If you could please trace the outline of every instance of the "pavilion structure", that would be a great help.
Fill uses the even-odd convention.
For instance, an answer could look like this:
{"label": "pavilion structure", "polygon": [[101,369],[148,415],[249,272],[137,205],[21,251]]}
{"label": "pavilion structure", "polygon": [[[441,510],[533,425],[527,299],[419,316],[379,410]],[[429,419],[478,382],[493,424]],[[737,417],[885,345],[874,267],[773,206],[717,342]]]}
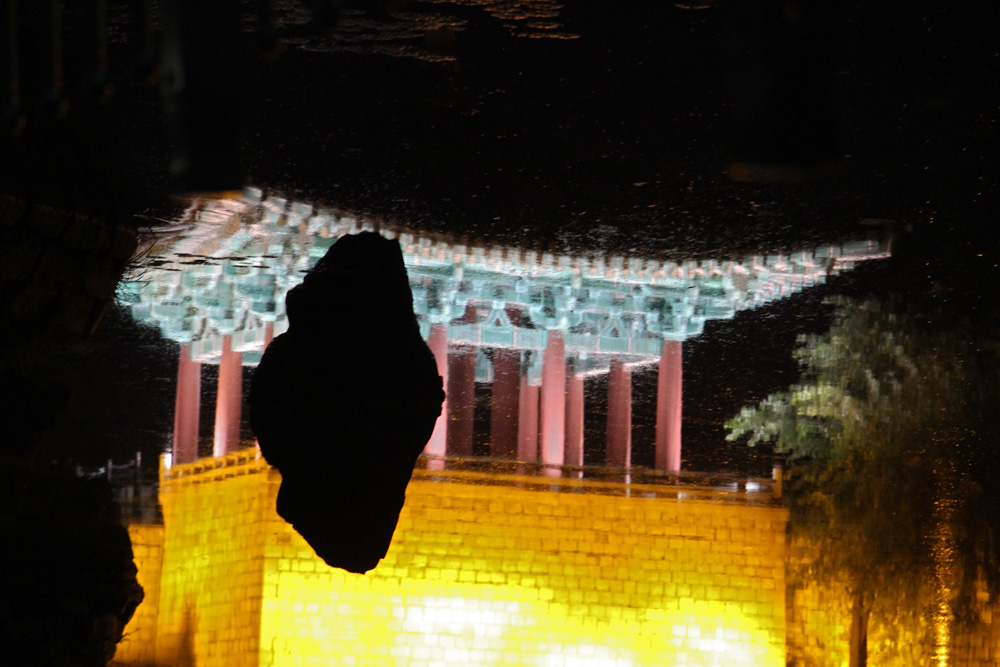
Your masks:
{"label": "pavilion structure", "polygon": [[[822,282],[859,262],[889,256],[887,241],[864,240],[781,255],[755,255],[736,260],[665,261],[606,255],[570,255],[456,242],[396,229],[376,230],[401,244],[421,332],[433,353],[446,386],[447,400],[425,453],[432,457],[472,456],[475,382],[492,384],[490,456],[563,467],[584,465],[584,377],[608,373],[607,466],[631,466],[632,372],[638,365],[658,365],[655,468],[668,472],[680,471],[681,459],[682,371],[683,342],[702,333],[706,320],[731,318],[739,311],[761,306]],[[158,325],[164,336],[180,344],[172,454],[175,464],[197,459],[202,364],[219,365],[213,453],[219,457],[240,447],[242,367],[256,365],[270,340],[288,328],[283,299],[341,235],[377,228],[374,223],[249,189],[238,199],[204,200],[191,205],[175,237],[159,241],[141,270],[126,284],[134,319]]]}

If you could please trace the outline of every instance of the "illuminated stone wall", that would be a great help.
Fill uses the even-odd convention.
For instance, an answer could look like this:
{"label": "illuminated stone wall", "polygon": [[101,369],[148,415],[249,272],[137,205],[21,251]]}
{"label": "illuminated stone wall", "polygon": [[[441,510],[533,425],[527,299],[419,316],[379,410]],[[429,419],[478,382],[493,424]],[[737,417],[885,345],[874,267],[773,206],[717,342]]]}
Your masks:
{"label": "illuminated stone wall", "polygon": [[982,613],[980,617],[982,624],[971,632],[959,633],[955,640],[951,655],[952,664],[964,667],[994,666],[1000,664],[1000,611],[994,603],[991,609]]}
{"label": "illuminated stone wall", "polygon": [[789,555],[787,567],[787,638],[786,642],[790,665],[797,667],[838,667],[847,665],[850,621],[850,607],[842,586],[828,585],[820,586],[809,576],[808,563],[816,556],[814,547],[796,539],[788,542]]}
{"label": "illuminated stone wall", "polygon": [[[897,590],[877,590],[869,622],[868,647],[868,664],[883,667],[912,667],[916,665],[931,665],[935,667],[995,667],[1000,664],[1000,608],[982,589],[977,597],[978,621],[968,628],[936,617],[934,580],[925,582],[918,602],[901,596]],[[816,547],[796,538],[789,545],[787,585],[788,595],[787,640],[788,664],[797,667],[847,667],[851,610],[846,581],[820,581],[809,570],[810,561],[816,557]]]}
{"label": "illuminated stone wall", "polygon": [[118,645],[115,656],[116,662],[135,665],[148,665],[155,664],[156,635],[163,548],[164,527],[160,525],[142,525],[136,524],[129,526],[128,530],[132,545],[134,560],[138,569],[137,579],[144,592],[143,600],[125,631],[123,641]]}
{"label": "illuminated stone wall", "polygon": [[278,534],[277,558],[268,558],[262,636],[274,637],[269,653],[262,649],[263,664],[307,664],[306,655],[337,655],[357,657],[358,665],[381,660],[403,664],[493,665],[709,665],[724,662],[729,665],[784,665],[784,511],[776,509],[591,494],[538,492],[514,487],[414,480],[397,536],[386,560],[368,577],[318,566],[308,547],[290,529]]}
{"label": "illuminated stone wall", "polygon": [[328,568],[272,509],[279,476],[251,454],[173,468],[160,491],[165,521],[163,567],[156,635],[156,665],[244,665],[506,665],[552,667],[667,665],[785,666],[785,509],[706,499],[681,499],[659,487],[506,475],[418,471],[411,485],[397,534],[386,560],[366,576]]}
{"label": "illuminated stone wall", "polygon": [[164,520],[164,544],[155,661],[162,665],[258,665],[265,548],[280,520],[274,513],[274,499],[278,481],[269,479],[270,468],[250,450],[218,459],[207,459],[184,467],[183,474],[166,481],[162,474],[160,498]]}

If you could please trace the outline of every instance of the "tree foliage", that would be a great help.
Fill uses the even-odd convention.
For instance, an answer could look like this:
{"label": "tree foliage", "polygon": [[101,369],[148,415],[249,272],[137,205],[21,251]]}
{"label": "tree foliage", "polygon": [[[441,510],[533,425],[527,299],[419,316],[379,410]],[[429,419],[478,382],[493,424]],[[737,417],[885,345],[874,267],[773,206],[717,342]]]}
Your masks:
{"label": "tree foliage", "polygon": [[983,331],[969,332],[968,325],[891,300],[886,302],[837,299],[831,328],[826,334],[803,337],[795,354],[801,366],[801,382],[743,410],[727,424],[730,440],[745,439],[750,446],[768,442],[790,459],[792,530],[818,547],[808,567],[822,581],[840,580],[866,619],[877,596],[888,597],[902,610],[928,604],[929,584],[941,578],[941,541],[944,534],[951,550],[947,603],[957,619],[973,621],[985,588],[993,599],[1000,590],[1000,573],[995,536],[1000,524],[989,507],[1000,498],[1000,454],[995,403],[1000,376],[995,343],[984,344]]}

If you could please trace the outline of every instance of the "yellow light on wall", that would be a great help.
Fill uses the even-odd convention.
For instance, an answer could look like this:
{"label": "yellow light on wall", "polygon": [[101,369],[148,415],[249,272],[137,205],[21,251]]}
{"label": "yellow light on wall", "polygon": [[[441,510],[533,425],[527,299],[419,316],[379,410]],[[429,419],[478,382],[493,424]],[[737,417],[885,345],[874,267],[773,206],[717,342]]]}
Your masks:
{"label": "yellow light on wall", "polygon": [[156,651],[158,664],[182,664],[187,655],[199,665],[390,665],[455,667],[634,667],[666,664],[681,667],[785,667],[784,530],[788,515],[783,508],[606,494],[612,487],[604,483],[592,493],[559,493],[501,484],[486,474],[453,482],[414,479],[390,552],[374,571],[362,576],[327,567],[296,532],[274,513],[273,501],[279,477],[260,460],[249,459],[241,464],[204,465],[199,471],[175,465],[160,488],[165,521]]}

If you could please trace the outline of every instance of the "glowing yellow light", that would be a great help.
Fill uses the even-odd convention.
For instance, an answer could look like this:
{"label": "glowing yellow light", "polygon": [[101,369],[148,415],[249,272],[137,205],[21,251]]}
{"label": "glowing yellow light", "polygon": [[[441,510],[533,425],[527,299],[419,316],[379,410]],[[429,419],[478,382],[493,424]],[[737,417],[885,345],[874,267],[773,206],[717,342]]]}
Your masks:
{"label": "glowing yellow light", "polygon": [[[134,644],[126,655],[154,656],[158,664],[182,664],[187,656],[203,666],[228,664],[267,665],[338,664],[546,667],[633,667],[670,664],[680,667],[781,667],[785,664],[784,509],[621,495],[541,492],[517,487],[414,479],[391,550],[375,570],[363,576],[328,568],[272,509],[279,475],[249,455],[245,462],[174,466],[161,483],[163,572],[159,574],[158,613],[142,617],[157,627],[136,637],[156,644],[142,654]],[[154,577],[152,560],[145,576]]]}
{"label": "glowing yellow light", "polygon": [[950,652],[952,640],[952,630],[953,614],[951,606],[952,584],[955,580],[955,538],[951,523],[954,510],[954,502],[947,500],[939,500],[935,507],[934,518],[937,525],[932,549],[934,560],[936,588],[935,592],[936,606],[934,619],[935,641],[934,659],[937,667],[947,667],[950,663]]}

